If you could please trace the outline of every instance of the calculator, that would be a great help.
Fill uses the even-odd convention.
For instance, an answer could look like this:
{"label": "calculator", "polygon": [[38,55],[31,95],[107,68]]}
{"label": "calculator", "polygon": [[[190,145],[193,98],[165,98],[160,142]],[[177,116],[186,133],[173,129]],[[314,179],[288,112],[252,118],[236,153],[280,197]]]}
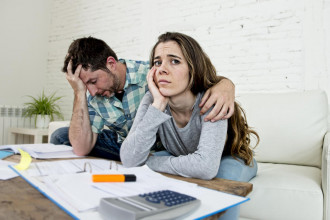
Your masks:
{"label": "calculator", "polygon": [[174,219],[189,213],[197,208],[202,202],[197,198],[170,190],[161,190],[163,191],[158,191],[142,194],[135,196],[112,198],[102,198],[98,210],[101,215],[103,219],[116,220],[120,219],[131,220],[139,219],[143,220],[166,219]]}

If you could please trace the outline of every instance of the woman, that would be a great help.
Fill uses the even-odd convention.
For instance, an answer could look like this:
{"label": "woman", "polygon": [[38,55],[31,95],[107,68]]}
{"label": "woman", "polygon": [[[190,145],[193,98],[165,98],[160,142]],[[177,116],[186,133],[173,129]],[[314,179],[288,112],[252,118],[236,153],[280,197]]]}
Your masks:
{"label": "woman", "polygon": [[[147,76],[149,90],[144,97],[140,105],[132,127],[121,147],[120,154],[121,160],[124,166],[129,167],[146,164],[155,171],[209,180],[215,177],[247,182],[257,174],[257,164],[253,157],[253,153],[250,147],[250,137],[252,133],[257,139],[257,145],[259,141],[259,135],[248,126],[244,111],[236,102],[234,115],[230,119],[213,122],[204,122],[204,115],[199,115],[200,109],[198,105],[205,91],[221,80],[210,60],[196,41],[189,36],[179,33],[166,33],[159,36],[158,41],[153,48],[150,57],[150,66],[152,67]],[[226,212],[220,219],[238,219],[239,207],[234,207]],[[166,151],[150,154],[151,149],[155,143],[158,134]]]}
{"label": "woman", "polygon": [[[120,154],[121,160],[124,166],[129,167],[147,164],[152,170],[178,175],[203,179],[210,179],[217,177],[243,181],[248,181],[256,175],[257,165],[250,147],[250,134],[255,135],[259,143],[259,137],[257,133],[249,128],[246,119],[243,109],[235,102],[235,114],[228,120],[222,120],[215,122],[204,122],[204,115],[199,114],[200,109],[198,105],[205,91],[221,80],[210,60],[196,41],[189,36],[179,33],[166,33],[161,35],[152,50],[150,58],[150,66],[152,67],[147,76],[149,91],[144,97],[140,105],[131,130],[121,147]],[[157,134],[159,135],[166,152],[150,154],[150,150],[155,143]]]}

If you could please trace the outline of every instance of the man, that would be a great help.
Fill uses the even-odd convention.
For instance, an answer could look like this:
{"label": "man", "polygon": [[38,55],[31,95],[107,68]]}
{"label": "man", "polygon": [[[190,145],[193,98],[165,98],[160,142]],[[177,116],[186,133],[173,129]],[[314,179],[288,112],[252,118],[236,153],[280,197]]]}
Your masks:
{"label": "man", "polygon": [[[137,110],[141,100],[148,89],[146,77],[149,70],[149,62],[119,59],[110,47],[103,41],[92,37],[76,39],[70,46],[63,65],[62,71],[66,73],[66,78],[70,84],[74,92],[74,100],[73,111],[70,126],[69,128],[61,128],[55,131],[51,138],[51,143],[58,144],[67,144],[72,146],[75,154],[83,156],[90,155],[116,160],[120,160],[119,151],[121,144],[127,135],[131,127]],[[209,112],[205,120],[217,121],[218,120],[228,118],[233,114],[234,108],[235,91],[233,83],[227,79],[223,79],[216,85],[207,91],[202,99],[200,106],[203,106],[200,114],[204,114],[208,109],[214,105],[213,110]],[[105,125],[109,129],[104,129]]]}

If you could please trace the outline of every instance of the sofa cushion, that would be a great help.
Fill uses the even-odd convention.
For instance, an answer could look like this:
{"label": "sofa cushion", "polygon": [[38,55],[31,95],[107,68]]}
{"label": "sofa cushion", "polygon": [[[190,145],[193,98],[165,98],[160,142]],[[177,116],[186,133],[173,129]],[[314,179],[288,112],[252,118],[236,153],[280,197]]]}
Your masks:
{"label": "sofa cushion", "polygon": [[248,124],[256,130],[260,137],[260,143],[255,150],[255,157],[257,161],[262,162],[280,163],[315,166],[321,167],[321,156],[323,140],[325,134],[327,130],[327,118],[328,114],[327,107],[327,98],[325,92],[319,91],[307,91],[305,92],[279,93],[274,93],[242,94],[237,97],[238,101],[246,111]]}
{"label": "sofa cushion", "polygon": [[296,219],[302,220],[306,219],[321,220],[323,211],[323,194],[321,188],[321,169],[314,167],[265,163],[258,163],[258,173],[256,177],[250,181],[253,185],[253,190],[248,196],[251,200],[248,202],[241,205],[241,211],[240,216],[244,218],[251,219],[283,220],[287,219],[291,220]]}

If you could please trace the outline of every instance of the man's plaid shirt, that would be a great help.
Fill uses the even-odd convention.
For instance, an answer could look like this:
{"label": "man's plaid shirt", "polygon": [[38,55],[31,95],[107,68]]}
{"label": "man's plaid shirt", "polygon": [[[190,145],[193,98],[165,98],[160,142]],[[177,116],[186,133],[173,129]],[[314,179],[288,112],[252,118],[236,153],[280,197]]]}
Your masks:
{"label": "man's plaid shirt", "polygon": [[120,62],[126,64],[126,80],[124,88],[124,95],[121,103],[115,96],[110,97],[110,98],[98,96],[92,97],[87,91],[87,100],[90,119],[93,133],[100,133],[106,125],[111,130],[117,133],[118,137],[118,143],[122,143],[129,131],[131,127],[140,103],[143,97],[148,90],[148,87],[146,77],[149,70],[149,62],[126,60],[121,59]]}

